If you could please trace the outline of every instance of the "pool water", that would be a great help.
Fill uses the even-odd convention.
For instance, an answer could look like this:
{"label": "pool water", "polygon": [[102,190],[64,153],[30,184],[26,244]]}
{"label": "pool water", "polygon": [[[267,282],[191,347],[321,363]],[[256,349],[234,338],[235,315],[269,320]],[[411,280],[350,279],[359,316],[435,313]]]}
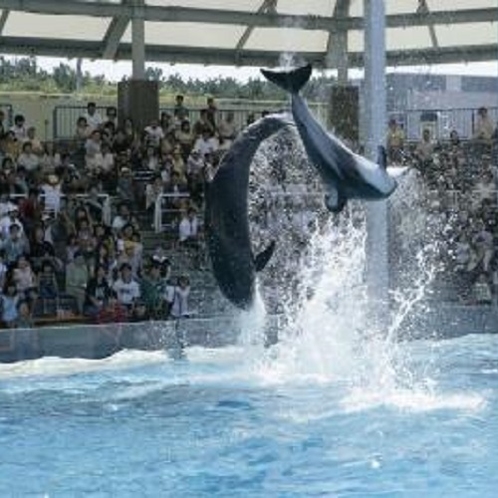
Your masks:
{"label": "pool water", "polygon": [[124,351],[102,361],[48,358],[0,366],[0,497],[246,497],[495,497],[498,484],[498,335],[471,335],[446,341],[423,341],[399,343],[389,356],[386,368],[357,375],[342,364],[341,371],[318,375],[315,369],[294,368],[292,376],[288,356],[255,347],[236,347],[217,349],[187,348],[183,359],[174,360],[165,352]]}

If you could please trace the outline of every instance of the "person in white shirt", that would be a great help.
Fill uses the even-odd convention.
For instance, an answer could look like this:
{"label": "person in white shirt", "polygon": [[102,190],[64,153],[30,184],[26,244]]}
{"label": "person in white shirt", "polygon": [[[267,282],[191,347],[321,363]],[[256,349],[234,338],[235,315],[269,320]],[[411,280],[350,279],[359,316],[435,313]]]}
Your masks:
{"label": "person in white shirt", "polygon": [[37,169],[40,163],[39,157],[34,153],[32,149],[32,145],[30,141],[25,141],[22,146],[22,151],[17,160],[18,166],[22,166],[25,168],[26,172],[30,173]]}
{"label": "person in white shirt", "polygon": [[87,105],[87,111],[84,115],[84,118],[86,118],[87,125],[90,131],[98,129],[103,123],[103,119],[99,112],[97,112],[96,108],[96,104],[93,102],[89,102]]}
{"label": "person in white shirt", "polygon": [[11,128],[11,131],[14,133],[15,137],[18,141],[23,141],[27,136],[27,128],[25,122],[25,118],[23,115],[19,114],[15,116],[14,120],[14,124]]}
{"label": "person in white shirt", "polygon": [[140,287],[137,281],[132,278],[132,266],[128,263],[123,263],[120,268],[120,276],[114,283],[112,287],[115,292],[116,292],[119,303],[125,306],[130,310],[133,306],[136,300],[140,298]]}
{"label": "person in white shirt", "polygon": [[171,308],[170,315],[174,318],[188,317],[191,313],[189,307],[188,299],[190,292],[190,283],[188,277],[184,276],[180,276],[178,279],[177,284],[174,288],[171,297]]}
{"label": "person in white shirt", "polygon": [[202,133],[202,134],[196,141],[194,145],[193,149],[199,153],[200,157],[204,158],[206,154],[212,154],[218,150],[219,146],[218,140],[212,135],[209,129],[205,128]]}
{"label": "person in white shirt", "polygon": [[182,218],[179,225],[179,243],[186,246],[191,246],[197,247],[198,243],[199,229],[199,221],[197,217],[195,208],[190,207],[187,212],[183,212]]}
{"label": "person in white shirt", "polygon": [[160,146],[161,142],[165,136],[163,129],[159,125],[158,120],[153,120],[149,126],[145,127],[145,131],[147,135],[148,144],[156,148]]}
{"label": "person in white shirt", "polygon": [[10,226],[14,224],[19,227],[19,233],[22,237],[24,234],[24,230],[22,222],[19,219],[19,210],[16,204],[10,204],[7,208],[7,213],[0,218],[0,239],[6,240],[9,236],[10,230]]}

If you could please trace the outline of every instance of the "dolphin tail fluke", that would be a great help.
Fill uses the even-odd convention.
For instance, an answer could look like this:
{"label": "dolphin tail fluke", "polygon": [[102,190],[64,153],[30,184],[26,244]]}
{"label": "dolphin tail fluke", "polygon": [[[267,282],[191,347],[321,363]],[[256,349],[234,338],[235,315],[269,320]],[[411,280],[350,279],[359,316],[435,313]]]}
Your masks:
{"label": "dolphin tail fluke", "polygon": [[271,258],[274,252],[276,244],[273,240],[266,249],[257,255],[254,259],[254,263],[256,272],[263,270]]}
{"label": "dolphin tail fluke", "polygon": [[274,71],[263,69],[261,69],[261,73],[270,81],[288,92],[297,94],[300,90],[307,82],[311,76],[312,68],[311,64],[287,71]]}

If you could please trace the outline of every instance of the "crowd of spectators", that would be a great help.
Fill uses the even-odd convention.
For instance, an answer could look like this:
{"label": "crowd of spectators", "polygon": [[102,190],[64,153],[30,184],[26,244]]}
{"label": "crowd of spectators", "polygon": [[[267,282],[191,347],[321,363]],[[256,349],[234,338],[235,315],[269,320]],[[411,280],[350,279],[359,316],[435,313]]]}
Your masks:
{"label": "crowd of spectators", "polygon": [[487,108],[483,107],[478,110],[473,136],[467,140],[461,140],[456,130],[451,131],[448,140],[436,140],[430,128],[423,129],[421,141],[411,144],[406,141],[402,127],[393,119],[389,123],[387,138],[387,151],[391,164],[402,164],[415,167],[419,172],[424,186],[427,214],[441,218],[444,232],[437,234],[442,244],[440,257],[443,269],[441,273],[451,297],[465,304],[497,302],[498,296],[498,202],[496,156],[498,139],[496,126],[490,119]]}
{"label": "crowd of spectators", "polygon": [[[196,268],[203,269],[202,226],[198,212],[203,209],[204,182],[214,174],[219,160],[238,133],[232,111],[220,116],[214,98],[208,98],[197,119],[192,121],[182,95],[178,95],[172,113],[164,112],[140,131],[129,118],[118,124],[116,107],[109,106],[102,115],[92,101],[75,123],[74,138],[61,144],[40,141],[35,127],[29,125],[22,114],[15,115],[12,127],[7,126],[5,113],[0,111],[0,308],[2,325],[6,327],[23,327],[55,318],[69,320],[73,318],[99,322],[187,316],[193,313],[189,306],[190,285],[188,276],[179,273],[172,265],[172,253],[183,250],[190,255]],[[160,196],[164,220],[174,235],[171,246],[158,248],[152,255],[145,255],[141,236],[144,227],[150,229],[153,224],[156,205]],[[105,201],[112,198],[113,217],[106,216]]]}
{"label": "crowd of spectators", "polygon": [[[196,119],[186,106],[182,95],[178,95],[172,113],[165,112],[139,131],[128,118],[118,124],[116,107],[109,106],[101,115],[94,102],[90,102],[75,124],[73,139],[62,144],[42,141],[22,114],[15,115],[12,126],[7,126],[5,113],[0,110],[0,302],[1,323],[6,327],[26,327],[54,319],[81,319],[99,322],[187,316],[192,313],[188,300],[190,289],[189,278],[172,266],[172,251],[187,251],[196,267],[202,269],[205,264],[202,243],[202,225],[199,213],[203,208],[204,182],[214,175],[220,159],[239,132],[232,112],[220,113],[214,100],[210,97]],[[436,141],[428,127],[417,144],[407,143],[402,127],[393,120],[388,124],[387,153],[390,163],[407,164],[419,170],[428,193],[429,208],[452,218],[452,234],[448,239],[445,257],[458,298],[464,302],[490,302],[498,296],[498,245],[496,171],[494,163],[497,132],[484,107],[478,113],[474,137],[467,141],[460,140],[455,129],[447,141]],[[152,226],[159,201],[165,223],[175,235],[172,247],[160,247],[151,255],[145,255],[142,239],[143,228]],[[113,216],[106,215],[106,203],[111,198]],[[256,118],[248,115],[247,125]]]}

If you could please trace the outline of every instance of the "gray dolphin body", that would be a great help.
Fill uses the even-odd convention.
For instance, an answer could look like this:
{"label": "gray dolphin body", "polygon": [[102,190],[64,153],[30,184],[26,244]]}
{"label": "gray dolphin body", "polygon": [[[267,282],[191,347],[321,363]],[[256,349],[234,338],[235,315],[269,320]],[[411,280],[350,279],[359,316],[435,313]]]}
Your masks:
{"label": "gray dolphin body", "polygon": [[272,256],[275,246],[274,240],[261,254],[254,256],[251,245],[248,215],[248,196],[250,167],[260,143],[291,123],[283,115],[269,115],[257,121],[242,131],[223,157],[214,178],[206,184],[205,201],[205,228],[207,245],[212,265],[213,273],[221,291],[228,300],[240,309],[248,309],[253,305],[256,289],[256,272],[262,270]]}
{"label": "gray dolphin body", "polygon": [[287,72],[277,71],[261,70],[262,74],[270,81],[289,92],[291,96],[292,114],[300,136],[310,161],[316,168],[326,188],[325,201],[326,207],[333,212],[341,212],[349,198],[372,200],[386,199],[395,189],[397,185],[396,181],[388,175],[385,168],[362,157],[352,152],[334,136],[326,131],[322,126],[313,116],[299,92],[309,79],[312,69],[310,64]]}

